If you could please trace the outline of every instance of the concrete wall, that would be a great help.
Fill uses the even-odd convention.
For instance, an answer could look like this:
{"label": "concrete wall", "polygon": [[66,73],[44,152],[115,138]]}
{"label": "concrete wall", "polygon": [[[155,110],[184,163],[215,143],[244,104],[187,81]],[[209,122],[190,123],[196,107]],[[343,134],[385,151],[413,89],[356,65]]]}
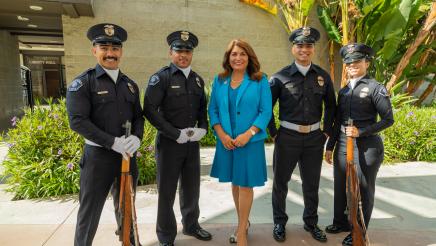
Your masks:
{"label": "concrete wall", "polygon": [[8,31],[0,30],[0,132],[10,126],[10,119],[16,115],[22,114],[23,101],[20,71],[20,62],[18,46],[18,41],[16,36],[11,36]]}
{"label": "concrete wall", "polygon": [[[129,36],[127,41],[124,45],[121,69],[143,88],[151,75],[165,65],[169,64],[166,36],[173,31],[183,29],[191,31],[199,37],[199,45],[194,52],[193,67],[206,81],[210,81],[216,73],[220,72],[223,54],[230,40],[236,38],[244,38],[252,44],[259,58],[263,71],[270,75],[291,62],[290,45],[288,41],[288,35],[277,18],[257,8],[241,3],[236,0],[156,0],[152,1],[134,0],[94,0],[94,6],[95,18],[88,17],[74,18],[63,16],[64,41],[65,45],[65,58],[67,82],[71,83],[72,79],[86,69],[95,65],[95,58],[90,54],[91,45],[86,36],[87,29],[94,24],[104,22],[111,22],[123,26],[127,31]],[[326,68],[327,57],[318,54],[315,63],[321,63]],[[312,17],[315,26],[319,26],[317,19]],[[326,53],[327,45],[320,50]],[[322,61],[318,57],[323,57]]]}

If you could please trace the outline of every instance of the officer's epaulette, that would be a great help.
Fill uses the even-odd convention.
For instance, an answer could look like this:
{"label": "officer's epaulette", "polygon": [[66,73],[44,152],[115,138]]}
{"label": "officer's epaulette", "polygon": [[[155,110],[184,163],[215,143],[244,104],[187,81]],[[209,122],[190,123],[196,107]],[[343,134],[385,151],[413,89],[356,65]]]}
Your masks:
{"label": "officer's epaulette", "polygon": [[74,79],[81,79],[83,80],[84,78],[88,78],[87,77],[91,72],[95,70],[95,68],[91,68],[87,69],[87,70],[83,72]]}
{"label": "officer's epaulette", "polygon": [[96,69],[94,68],[90,68],[86,70],[79,75],[74,78],[73,81],[74,82],[75,80],[79,80],[83,83],[85,83],[89,81],[89,75],[92,74],[90,73]]}
{"label": "officer's epaulette", "polygon": [[270,79],[276,78],[277,79],[282,83],[285,83],[289,81],[289,74],[287,70],[285,69],[288,67],[285,67],[285,68],[278,72],[272,75]]}
{"label": "officer's epaulette", "polygon": [[126,79],[127,81],[128,79],[128,82],[136,83],[134,81],[125,74],[123,73],[121,73],[122,77]]}
{"label": "officer's epaulette", "polygon": [[322,68],[318,65],[312,63],[312,66],[313,68],[319,75],[328,76],[328,73]]}
{"label": "officer's epaulette", "polygon": [[170,68],[169,66],[165,66],[161,68],[156,74],[160,73]]}
{"label": "officer's epaulette", "polygon": [[375,83],[377,85],[381,85],[381,83],[380,83],[376,80],[373,78],[363,78],[360,80],[367,82],[369,84],[371,83]]}

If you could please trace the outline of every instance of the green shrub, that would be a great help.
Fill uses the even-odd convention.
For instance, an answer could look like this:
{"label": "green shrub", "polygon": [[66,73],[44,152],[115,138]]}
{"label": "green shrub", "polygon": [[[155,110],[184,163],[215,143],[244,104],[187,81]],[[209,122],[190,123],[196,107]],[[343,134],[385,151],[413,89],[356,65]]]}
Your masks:
{"label": "green shrub", "polygon": [[155,149],[155,145],[154,145],[156,133],[156,129],[146,120],[144,127],[144,133],[143,137],[141,141],[141,145],[137,152],[137,163],[139,171],[139,177],[138,184],[141,185],[155,183],[156,179],[156,172]]}
{"label": "green shrub", "polygon": [[[9,145],[9,151],[6,159],[3,163],[6,180],[9,186],[7,191],[14,192],[14,199],[37,198],[77,193],[79,189],[79,181],[80,173],[79,162],[82,154],[84,139],[70,129],[66,111],[65,98],[55,104],[50,99],[47,105],[42,106],[38,103],[32,113],[29,108],[25,110],[24,115],[21,119],[14,117],[12,121],[13,128],[8,131],[3,140]],[[139,171],[139,184],[151,183],[155,181],[155,171],[154,148],[152,144],[154,142],[155,130],[148,122],[145,126],[143,141],[137,155]]]}
{"label": "green shrub", "polygon": [[422,107],[420,108],[406,105],[397,110],[394,110],[394,118],[395,122],[393,126],[383,131],[382,135],[384,139],[385,151],[385,162],[389,163],[393,162],[414,161],[423,161],[436,162],[436,106],[434,105],[430,107]]}

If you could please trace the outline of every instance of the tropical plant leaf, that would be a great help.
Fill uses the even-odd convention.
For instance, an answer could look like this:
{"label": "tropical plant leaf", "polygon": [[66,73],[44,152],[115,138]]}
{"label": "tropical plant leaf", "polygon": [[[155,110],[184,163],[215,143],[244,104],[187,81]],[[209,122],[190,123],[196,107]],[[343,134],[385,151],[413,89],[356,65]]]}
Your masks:
{"label": "tropical plant leaf", "polygon": [[[364,3],[360,9],[361,13],[364,15],[366,15],[371,12],[375,9],[380,6],[380,4],[384,2],[383,0],[374,0],[376,1],[366,2]],[[360,6],[359,3],[358,6]],[[356,2],[358,2],[357,0]]]}
{"label": "tropical plant leaf", "polygon": [[339,44],[342,44],[342,37],[339,30],[336,25],[331,18],[330,15],[328,8],[326,8],[319,6],[318,5],[317,10],[318,17],[321,23],[327,32],[328,37],[332,40]]}
{"label": "tropical plant leaf", "polygon": [[399,35],[395,36],[394,36],[391,38],[386,40],[383,47],[378,53],[383,56],[384,60],[390,60],[394,54],[395,54],[398,49],[398,47],[401,42],[401,36]]}
{"label": "tropical plant leaf", "polygon": [[315,2],[315,0],[306,0],[302,1],[301,10],[304,17],[305,15],[305,17],[309,15],[309,13]]}

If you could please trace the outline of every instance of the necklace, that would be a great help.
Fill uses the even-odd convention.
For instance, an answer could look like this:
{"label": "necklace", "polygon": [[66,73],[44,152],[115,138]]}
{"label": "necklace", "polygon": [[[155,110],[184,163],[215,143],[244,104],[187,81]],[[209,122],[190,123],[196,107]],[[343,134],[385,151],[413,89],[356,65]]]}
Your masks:
{"label": "necklace", "polygon": [[231,83],[233,83],[237,84],[242,82],[243,80],[244,79],[236,80],[231,79]]}

